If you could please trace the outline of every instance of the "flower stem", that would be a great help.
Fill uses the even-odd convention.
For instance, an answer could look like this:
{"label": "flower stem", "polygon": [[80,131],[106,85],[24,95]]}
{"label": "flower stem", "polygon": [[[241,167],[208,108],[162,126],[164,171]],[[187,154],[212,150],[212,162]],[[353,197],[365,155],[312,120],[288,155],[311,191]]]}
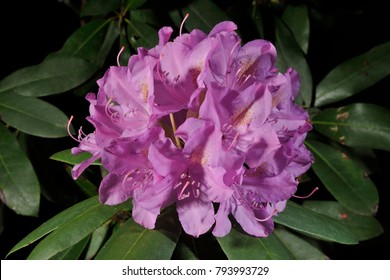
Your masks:
{"label": "flower stem", "polygon": [[[170,118],[170,121],[172,126],[173,134],[174,135],[175,135],[176,129],[177,131],[176,124],[174,118],[173,113],[171,113],[169,114]],[[182,145],[179,138],[176,136],[174,136],[175,140],[176,144],[177,147],[182,148]]]}

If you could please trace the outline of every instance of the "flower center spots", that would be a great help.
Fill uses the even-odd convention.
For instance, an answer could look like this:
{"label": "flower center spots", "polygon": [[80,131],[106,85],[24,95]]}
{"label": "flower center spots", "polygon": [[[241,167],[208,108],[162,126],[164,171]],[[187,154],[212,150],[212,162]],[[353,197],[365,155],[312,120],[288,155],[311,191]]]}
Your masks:
{"label": "flower center spots", "polygon": [[250,74],[251,70],[253,73],[254,60],[249,58],[245,58],[240,61],[240,67],[238,71],[237,70],[237,75],[239,78],[248,76],[248,71]]}
{"label": "flower center spots", "polygon": [[208,154],[203,150],[205,149],[198,148],[193,151],[189,159],[190,163],[194,164],[198,164],[203,165],[207,164],[208,160]]}
{"label": "flower center spots", "polygon": [[276,94],[278,95],[273,95],[272,98],[272,107],[275,107],[280,103],[281,99],[282,99],[280,94]]}
{"label": "flower center spots", "polygon": [[231,119],[232,121],[233,126],[246,126],[250,124],[252,122],[254,113],[252,107],[252,106],[254,102],[248,105],[250,106],[240,108],[235,111]]}
{"label": "flower center spots", "polygon": [[197,79],[199,75],[202,71],[203,70],[203,66],[201,62],[199,62],[198,65],[196,65],[189,70],[189,75],[190,73],[191,80],[195,88],[196,87],[198,86],[197,81]]}
{"label": "flower center spots", "polygon": [[139,86],[140,91],[142,95],[143,100],[146,102],[148,101],[149,91],[149,87],[147,83],[141,83]]}
{"label": "flower center spots", "polygon": [[268,164],[265,162],[261,164],[258,167],[246,170],[245,174],[243,175],[246,177],[256,177],[261,175],[264,174],[266,169],[267,169]]}

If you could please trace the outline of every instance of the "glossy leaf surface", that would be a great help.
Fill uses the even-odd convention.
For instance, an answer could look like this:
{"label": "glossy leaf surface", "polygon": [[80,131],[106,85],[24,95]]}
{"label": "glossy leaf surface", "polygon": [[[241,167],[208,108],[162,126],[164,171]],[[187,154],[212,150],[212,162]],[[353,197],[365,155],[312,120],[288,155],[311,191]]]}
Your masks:
{"label": "glossy leaf surface", "polygon": [[282,18],[293,34],[298,44],[304,53],[307,54],[309,43],[310,27],[310,23],[308,13],[308,9],[306,5],[288,5],[283,14]]}
{"label": "glossy leaf surface", "polygon": [[88,249],[86,253],[86,259],[93,259],[94,257],[100,249],[104,242],[107,237],[108,232],[110,228],[108,223],[106,223],[101,226],[95,230],[92,234],[90,242]]}
{"label": "glossy leaf surface", "polygon": [[379,200],[377,191],[375,186],[366,173],[359,164],[351,160],[347,154],[336,149],[330,146],[314,140],[311,140],[306,142],[307,147],[311,150],[315,158],[315,162],[312,167],[314,171],[331,194],[337,199],[339,203],[351,210],[359,214],[366,215],[370,215],[375,212]]}
{"label": "glossy leaf surface", "polygon": [[107,20],[94,20],[81,27],[72,34],[65,43],[60,52],[85,59],[100,67],[102,66],[119,33],[115,21],[109,19]]}
{"label": "glossy leaf surface", "polygon": [[104,15],[120,7],[122,2],[121,0],[112,0],[108,1],[104,0],[90,0],[85,2],[85,4],[82,9],[80,15],[81,17],[88,16]]}
{"label": "glossy leaf surface", "polygon": [[74,245],[86,237],[124,208],[129,208],[129,203],[116,206],[108,206],[98,203],[98,204],[77,215],[67,222],[63,224],[45,238],[36,246],[28,257],[28,259],[48,259],[65,250]]}
{"label": "glossy leaf surface", "polygon": [[[276,66],[282,73],[290,67],[296,70],[299,74],[301,85],[299,94],[297,98],[298,103],[300,103],[302,103],[307,106],[310,106],[312,98],[312,79],[310,70],[305,58],[304,54],[298,44],[289,28],[280,20],[276,20],[276,46],[278,53],[277,59]],[[299,98],[303,101],[300,102]]]}
{"label": "glossy leaf surface", "polygon": [[291,232],[283,228],[279,228],[274,231],[274,233],[284,244],[290,251],[292,255],[294,255],[296,259],[301,260],[323,260],[328,259],[326,255],[318,249],[302,238],[299,237]]}
{"label": "glossy leaf surface", "polygon": [[95,259],[109,259],[122,260],[126,259],[131,260],[157,260],[170,259],[174,250],[180,234],[180,228],[175,212],[170,210],[163,214],[159,218],[156,225],[156,229],[152,230],[144,228],[138,224],[132,219],[127,220],[126,222],[118,226],[110,238],[98,253]]}
{"label": "glossy leaf surface", "polygon": [[82,213],[94,207],[96,207],[100,204],[97,197],[92,198],[88,199],[70,207],[47,221],[41,225],[33,231],[20,241],[12,248],[8,254],[10,254],[25,247],[29,245],[58,228],[62,225],[67,223]]}
{"label": "glossy leaf surface", "polygon": [[18,214],[32,216],[37,216],[40,202],[40,189],[39,182],[32,165],[27,157],[20,147],[16,138],[4,125],[0,124],[0,181],[1,201]]}
{"label": "glossy leaf surface", "polygon": [[318,114],[313,118],[312,122],[316,130],[328,137],[344,145],[352,147],[362,147],[376,149],[380,149],[390,151],[390,110],[384,107],[372,104],[360,103],[355,103],[344,107],[336,108],[329,108]]}
{"label": "glossy leaf surface", "polygon": [[37,65],[31,66],[15,71],[0,82],[0,95],[9,92],[25,96],[31,96],[38,97],[62,93],[72,89],[80,85],[90,78],[97,69],[94,65],[81,58],[58,54],[59,55],[54,55]]}
{"label": "glossy leaf surface", "polygon": [[127,24],[127,28],[128,38],[131,44],[135,49],[139,47],[150,48],[155,47],[158,42],[158,37],[157,32],[154,28],[147,24],[142,22],[134,21],[126,21],[128,25]]}
{"label": "glossy leaf surface", "polygon": [[23,132],[36,136],[51,138],[63,137],[67,135],[66,124],[68,120],[65,114],[51,104],[42,100],[32,97],[26,97],[11,93],[0,94],[0,113],[2,120],[11,126]]}
{"label": "glossy leaf surface", "polygon": [[190,2],[186,7],[182,9],[182,14],[184,15],[188,13],[190,15],[185,24],[185,29],[190,31],[194,29],[199,29],[206,33],[210,32],[213,27],[218,23],[225,20],[228,20],[228,16],[212,1],[204,0],[196,0]]}
{"label": "glossy leaf surface", "polygon": [[274,217],[274,221],[277,223],[311,236],[323,240],[332,241],[344,244],[356,244],[358,241],[352,232],[345,226],[338,221],[327,216],[319,214],[290,201],[289,201],[285,210]]}
{"label": "glossy leaf surface", "polygon": [[[71,149],[68,149],[61,151],[54,154],[50,157],[50,159],[66,163],[71,165],[75,165],[80,163],[88,159],[92,156],[90,153],[86,152],[81,153],[76,155],[74,155],[71,153]],[[99,162],[95,162],[91,164],[94,165],[100,165],[100,163]]]}
{"label": "glossy leaf surface", "polygon": [[76,244],[61,252],[60,252],[51,258],[49,259],[52,260],[75,260],[79,259],[86,247],[90,239],[88,235],[87,237],[80,241]]}
{"label": "glossy leaf surface", "polygon": [[282,259],[285,260],[294,259],[294,257],[288,249],[284,245],[279,239],[276,235],[272,234],[266,238],[258,238],[244,234],[233,228],[227,236],[221,238],[217,238],[218,241],[229,260],[278,260]]}
{"label": "glossy leaf surface", "polygon": [[370,239],[378,236],[383,233],[384,229],[377,220],[373,217],[369,216],[365,216],[359,215],[347,209],[338,203],[334,201],[305,201],[304,206],[318,213],[326,215],[338,220],[342,223],[348,226],[348,227],[357,237],[361,241]]}
{"label": "glossy leaf surface", "polygon": [[336,67],[326,75],[324,79],[317,85],[316,92],[315,106],[321,106],[341,100],[351,96],[371,86],[390,74],[390,42],[388,42],[375,47],[363,54],[346,61]]}

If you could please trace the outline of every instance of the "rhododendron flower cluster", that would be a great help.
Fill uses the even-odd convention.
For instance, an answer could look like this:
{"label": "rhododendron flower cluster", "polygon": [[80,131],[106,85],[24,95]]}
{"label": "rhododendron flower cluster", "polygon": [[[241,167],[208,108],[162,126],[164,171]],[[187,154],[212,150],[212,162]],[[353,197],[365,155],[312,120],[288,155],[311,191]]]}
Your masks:
{"label": "rhododendron flower cluster", "polygon": [[312,128],[307,112],[293,102],[300,88],[299,75],[291,68],[284,75],[275,70],[276,51],[274,46],[266,40],[256,40],[243,44],[235,31],[237,27],[233,22],[225,21],[216,25],[208,35],[199,30],[180,35],[170,42],[172,29],[166,26],[159,31],[159,44],[151,49],[139,48],[136,55],[131,56],[127,66],[111,66],[98,82],[99,88],[97,95],[89,93],[86,98],[90,103],[90,115],[86,118],[96,128],[93,133],[86,135],[80,131],[78,148],[72,148],[72,153],[89,152],[93,157],[73,167],[72,171],[74,180],[93,162],[99,159],[108,173],[102,180],[99,190],[100,202],[113,206],[131,198],[133,203],[132,216],[135,221],[150,230],[155,227],[156,220],[163,208],[175,205],[181,225],[186,233],[196,237],[211,230],[215,236],[225,236],[232,228],[232,216],[248,234],[266,238],[272,231],[274,226],[272,217],[285,209],[286,202],[296,192],[298,183],[297,177],[308,170],[314,159],[303,143],[307,133]]}

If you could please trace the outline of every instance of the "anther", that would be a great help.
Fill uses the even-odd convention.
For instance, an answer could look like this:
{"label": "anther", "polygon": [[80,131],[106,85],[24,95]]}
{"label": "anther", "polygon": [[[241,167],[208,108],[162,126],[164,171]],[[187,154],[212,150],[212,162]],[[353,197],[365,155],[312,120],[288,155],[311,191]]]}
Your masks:
{"label": "anther", "polygon": [[198,189],[194,189],[193,192],[194,197],[197,198],[200,196],[200,190]]}

